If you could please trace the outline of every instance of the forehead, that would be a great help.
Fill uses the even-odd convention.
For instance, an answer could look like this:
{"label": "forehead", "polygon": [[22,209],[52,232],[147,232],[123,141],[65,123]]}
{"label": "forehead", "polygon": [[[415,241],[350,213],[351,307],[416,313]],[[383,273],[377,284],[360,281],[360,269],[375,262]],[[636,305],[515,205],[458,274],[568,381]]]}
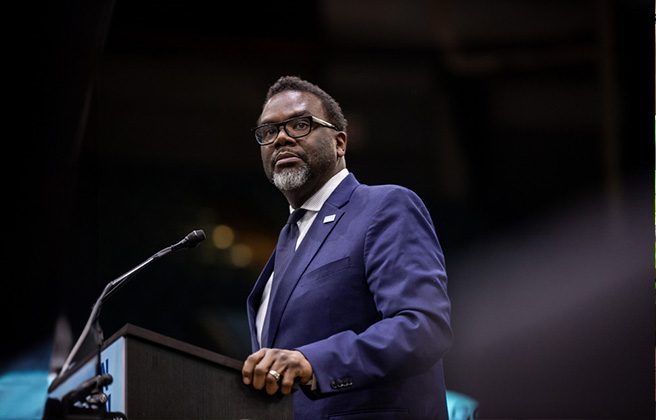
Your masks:
{"label": "forehead", "polygon": [[279,93],[270,98],[265,105],[260,116],[260,123],[280,122],[297,116],[308,115],[313,115],[320,118],[325,118],[321,101],[318,97],[310,93],[288,90]]}

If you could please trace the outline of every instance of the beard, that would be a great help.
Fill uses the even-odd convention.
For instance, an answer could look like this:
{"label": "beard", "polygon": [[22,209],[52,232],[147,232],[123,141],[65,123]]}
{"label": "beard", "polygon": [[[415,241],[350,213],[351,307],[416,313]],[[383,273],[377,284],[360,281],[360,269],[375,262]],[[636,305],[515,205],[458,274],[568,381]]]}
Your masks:
{"label": "beard", "polygon": [[291,191],[302,187],[308,180],[310,176],[310,169],[307,164],[306,164],[298,168],[293,168],[285,169],[279,172],[274,172],[271,181],[280,191]]}

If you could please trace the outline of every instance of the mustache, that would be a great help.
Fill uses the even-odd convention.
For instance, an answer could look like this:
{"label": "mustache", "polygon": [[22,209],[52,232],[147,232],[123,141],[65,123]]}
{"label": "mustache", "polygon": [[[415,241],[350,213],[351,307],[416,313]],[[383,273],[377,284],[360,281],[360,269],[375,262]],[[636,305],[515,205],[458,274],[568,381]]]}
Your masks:
{"label": "mustache", "polygon": [[269,162],[272,167],[274,166],[278,159],[281,154],[285,153],[293,155],[297,157],[303,161],[303,162],[307,163],[307,161],[304,155],[294,150],[288,149],[281,149],[272,155],[272,156]]}

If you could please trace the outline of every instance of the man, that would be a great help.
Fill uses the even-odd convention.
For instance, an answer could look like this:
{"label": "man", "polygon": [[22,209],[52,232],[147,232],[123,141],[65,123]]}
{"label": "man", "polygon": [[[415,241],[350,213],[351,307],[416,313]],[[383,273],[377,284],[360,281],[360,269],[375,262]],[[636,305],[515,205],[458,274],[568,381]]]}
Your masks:
{"label": "man", "polygon": [[[244,383],[273,394],[279,391],[287,395],[299,382],[303,391],[294,394],[295,420],[344,419],[447,419],[442,358],[451,345],[450,310],[443,256],[430,216],[421,200],[409,190],[396,186],[369,186],[361,184],[346,170],[345,157],[347,141],[346,121],[337,102],[317,86],[295,77],[283,77],[270,87],[254,134],[261,146],[261,156],[266,175],[282,192],[300,219],[291,221],[283,230],[277,247],[256,283],[248,301],[248,316],[254,353],[246,359],[242,373]],[[288,241],[286,232],[298,231]]]}

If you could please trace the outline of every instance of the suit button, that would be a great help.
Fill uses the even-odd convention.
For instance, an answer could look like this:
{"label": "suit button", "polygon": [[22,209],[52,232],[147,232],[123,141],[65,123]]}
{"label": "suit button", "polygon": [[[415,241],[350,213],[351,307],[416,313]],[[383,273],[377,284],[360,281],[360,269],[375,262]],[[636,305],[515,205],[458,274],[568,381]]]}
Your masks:
{"label": "suit button", "polygon": [[341,378],[333,380],[330,383],[331,388],[334,389],[341,389],[353,386],[353,379],[350,377],[344,377],[346,378]]}

